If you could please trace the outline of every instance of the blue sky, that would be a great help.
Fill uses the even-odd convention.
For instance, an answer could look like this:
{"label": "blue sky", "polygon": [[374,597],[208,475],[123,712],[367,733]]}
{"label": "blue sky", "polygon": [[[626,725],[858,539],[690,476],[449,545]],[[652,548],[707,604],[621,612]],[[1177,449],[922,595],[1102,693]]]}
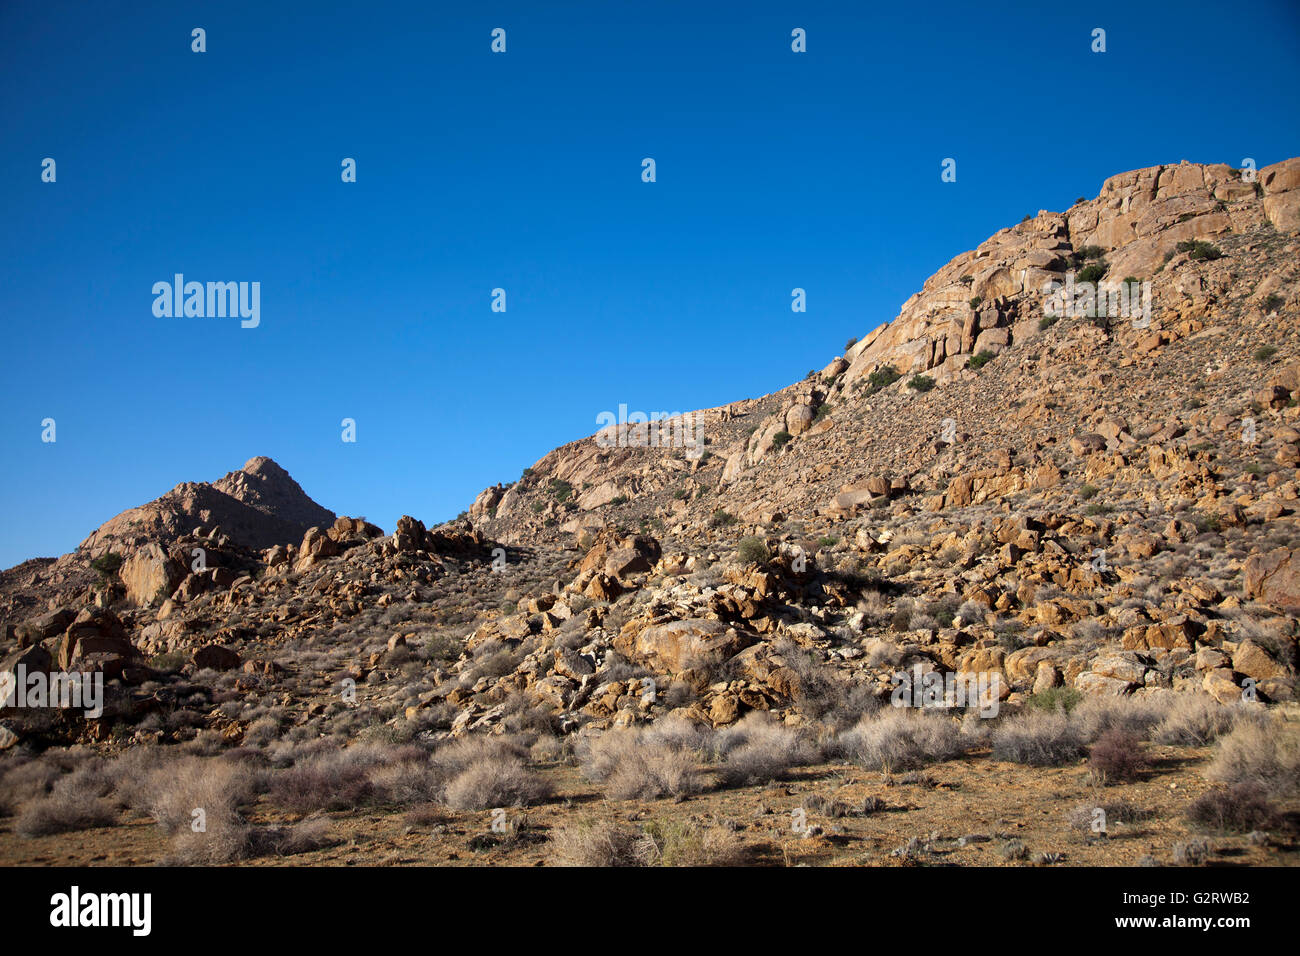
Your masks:
{"label": "blue sky", "polygon": [[[402,512],[433,522],[455,516],[487,484],[511,480],[552,447],[591,433],[605,409],[686,410],[769,393],[826,364],[846,342],[889,320],[934,269],[1030,212],[1065,208],[1116,172],[1169,161],[1271,163],[1300,154],[1300,4],[1259,0],[1239,13],[1217,4],[1008,4],[997,14],[974,4],[660,3],[69,3],[8,0],[0,4],[0,313],[6,373],[1,378],[0,566],[68,551],[103,520],[187,480],[213,480],[257,454],[273,456],[325,507],[391,527]],[[191,280],[261,282],[261,326],[243,330],[236,318],[155,318],[151,286],[179,272]],[[792,288],[807,289],[808,313],[790,312]],[[1090,52],[1092,28],[1107,29],[1107,53]],[[943,158],[957,159],[957,183],[940,182]],[[341,182],[342,158],[357,159],[357,183]],[[207,53],[191,52],[191,28],[206,29]],[[793,28],[806,29],[808,53],[790,51]],[[494,27],[506,29],[507,53],[489,51]],[[507,312],[491,312],[491,289],[506,289]],[[641,182],[642,158],[656,159],[657,182]],[[41,442],[41,420],[57,420],[57,442]],[[56,159],[57,182],[40,182],[44,157]],[[341,441],[341,419],[356,419],[357,442]]]}

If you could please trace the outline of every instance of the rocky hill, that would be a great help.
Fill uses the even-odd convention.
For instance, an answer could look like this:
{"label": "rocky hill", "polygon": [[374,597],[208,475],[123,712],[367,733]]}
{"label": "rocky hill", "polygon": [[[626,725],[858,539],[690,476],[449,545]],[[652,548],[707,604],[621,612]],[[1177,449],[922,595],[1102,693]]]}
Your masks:
{"label": "rocky hill", "polygon": [[[405,516],[392,532],[320,509],[275,463],[261,457],[213,484],[186,485],[104,524],[72,556],[11,568],[0,582],[7,612],[4,666],[100,668],[114,679],[105,715],[6,713],[7,742],[35,746],[80,739],[107,747],[190,742],[207,753],[280,741],[349,741],[358,733],[438,748],[476,733],[529,740],[557,755],[585,753],[590,780],[613,781],[632,771],[599,754],[601,734],[643,734],[629,751],[673,764],[660,783],[625,792],[652,797],[696,792],[690,754],[710,753],[723,782],[781,777],[737,770],[726,748],[748,746],[759,718],[781,728],[786,768],[825,753],[863,755],[866,730],[849,730],[891,698],[901,672],[993,677],[997,703],[1012,720],[1079,698],[1147,711],[1146,733],[1186,698],[1226,729],[1242,704],[1284,707],[1296,697],[1300,540],[1300,158],[1261,169],[1256,183],[1227,166],[1183,163],[1122,173],[1063,213],[1041,211],[946,264],[886,323],[798,382],[764,396],[690,414],[694,426],[621,424],[549,452],[513,482],[484,490],[461,518],[434,529]],[[1053,288],[1115,287],[1143,289],[1138,314],[1061,308]],[[944,760],[991,746],[1003,759],[1034,765],[1008,728],[951,740]],[[1046,763],[1076,762],[1111,726],[1105,716],[1069,738]],[[125,558],[119,569],[88,563],[109,553]]]}

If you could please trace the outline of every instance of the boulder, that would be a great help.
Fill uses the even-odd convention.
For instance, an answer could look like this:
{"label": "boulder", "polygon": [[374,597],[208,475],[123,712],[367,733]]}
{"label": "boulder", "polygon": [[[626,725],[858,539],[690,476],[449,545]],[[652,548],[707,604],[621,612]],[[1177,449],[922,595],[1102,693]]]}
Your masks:
{"label": "boulder", "polygon": [[195,650],[192,660],[196,669],[208,669],[216,671],[225,671],[234,670],[241,667],[242,661],[239,654],[230,648],[217,644],[207,644]]}
{"label": "boulder", "polygon": [[157,599],[157,603],[169,596],[184,578],[188,570],[181,562],[171,557],[156,543],[150,542],[143,545],[127,557],[117,574],[125,586],[127,598],[138,605],[149,605]]}
{"label": "boulder", "polygon": [[1260,681],[1270,679],[1284,679],[1290,676],[1287,668],[1277,661],[1259,645],[1248,638],[1239,644],[1232,655],[1232,671]]}
{"label": "boulder", "polygon": [[1278,548],[1265,554],[1253,554],[1248,558],[1243,567],[1245,590],[1248,596],[1279,607],[1290,608],[1300,607],[1300,551],[1289,548]]}
{"label": "boulder", "polygon": [[635,639],[635,652],[665,672],[675,674],[691,667],[715,666],[735,655],[756,640],[753,636],[736,630],[721,621],[704,619],[690,619],[647,627]]}
{"label": "boulder", "polygon": [[339,547],[337,542],[331,538],[318,527],[311,527],[305,534],[298,550],[298,556],[295,566],[295,571],[304,571],[314,566],[325,559],[339,554]]}

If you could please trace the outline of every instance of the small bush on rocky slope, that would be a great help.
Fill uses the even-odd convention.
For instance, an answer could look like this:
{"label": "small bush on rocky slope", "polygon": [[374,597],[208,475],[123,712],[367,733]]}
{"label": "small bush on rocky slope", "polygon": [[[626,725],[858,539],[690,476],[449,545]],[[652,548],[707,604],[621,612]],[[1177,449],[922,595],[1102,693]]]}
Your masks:
{"label": "small bush on rocky slope", "polygon": [[1192,803],[1187,812],[1188,819],[1199,826],[1218,831],[1239,831],[1244,832],[1267,828],[1276,823],[1277,814],[1264,787],[1253,781],[1244,781],[1233,784],[1225,790],[1213,790],[1200,796]]}
{"label": "small bush on rocky slope", "polygon": [[1156,742],[1167,745],[1192,746],[1203,746],[1212,742],[1231,729],[1236,717],[1234,709],[1219,703],[1207,694],[1192,693],[1188,694],[1178,694],[1162,721],[1153,730],[1152,737]]}
{"label": "small bush on rocky slope", "polygon": [[461,810],[483,810],[500,807],[523,807],[539,802],[550,795],[551,788],[545,781],[527,769],[522,760],[512,756],[499,755],[475,764],[460,772],[446,787],[445,802],[451,808]]}
{"label": "small bush on rocky slope", "polygon": [[1063,713],[1038,710],[1026,712],[1001,721],[992,736],[994,758],[1011,762],[1039,766],[1059,765],[1076,761],[1084,755],[1085,743],[1079,728]]}
{"label": "small bush on rocky slope", "polygon": [[637,851],[639,836],[633,829],[605,821],[585,820],[557,827],[553,833],[550,842],[558,864],[563,866],[592,867],[634,866],[642,863]]}
{"label": "small bush on rocky slope", "polygon": [[1231,732],[1220,740],[1218,750],[1206,774],[1208,779],[1230,785],[1257,782],[1268,795],[1275,797],[1292,797],[1300,788],[1300,726],[1279,716],[1263,715],[1254,719],[1241,720]]}
{"label": "small bush on rocky slope", "polygon": [[1141,749],[1142,741],[1137,735],[1121,727],[1112,727],[1103,733],[1090,750],[1089,766],[1098,781],[1106,785],[1135,780],[1147,769],[1148,762]]}
{"label": "small bush on rocky slope", "polygon": [[796,729],[774,723],[763,713],[754,711],[737,724],[717,734],[712,747],[721,759],[720,773],[724,782],[731,786],[761,783],[784,778],[793,769],[813,762],[820,756],[819,749]]}
{"label": "small bush on rocky slope", "polygon": [[944,761],[959,756],[967,745],[961,735],[960,724],[945,716],[895,708],[891,708],[861,720],[856,726],[840,734],[837,741],[837,749],[841,754],[868,769],[895,772],[916,769],[928,763]]}
{"label": "small bush on rocky slope", "polygon": [[643,835],[637,845],[637,855],[645,865],[677,867],[720,867],[740,865],[748,854],[735,832],[717,826],[707,827],[688,821],[653,820],[645,825]]}
{"label": "small bush on rocky slope", "polygon": [[607,796],[612,799],[654,799],[666,796],[679,797],[702,791],[704,787],[700,766],[707,738],[685,721],[665,721],[651,728],[615,729],[583,742],[579,747],[580,764],[587,779],[604,784]]}

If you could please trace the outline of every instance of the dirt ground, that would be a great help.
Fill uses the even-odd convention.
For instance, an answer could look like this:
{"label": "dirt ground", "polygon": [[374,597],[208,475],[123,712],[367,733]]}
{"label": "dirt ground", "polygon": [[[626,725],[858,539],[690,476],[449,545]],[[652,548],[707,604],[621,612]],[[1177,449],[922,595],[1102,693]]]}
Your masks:
{"label": "dirt ground", "polygon": [[[1015,865],[1133,866],[1150,857],[1163,866],[1172,865],[1174,844],[1203,836],[1210,844],[1209,866],[1295,865],[1300,862],[1294,824],[1297,808],[1288,806],[1290,826],[1271,832],[1263,845],[1242,834],[1202,833],[1190,827],[1184,815],[1188,804],[1211,787],[1201,776],[1211,748],[1156,747],[1151,749],[1152,767],[1140,781],[1103,787],[1094,785],[1085,764],[1061,768],[1033,768],[997,761],[980,754],[931,766],[917,774],[892,776],[846,764],[825,764],[801,769],[785,781],[747,788],[722,789],[681,800],[610,801],[568,764],[542,768],[556,793],[542,805],[505,812],[512,833],[494,833],[491,812],[456,812],[433,806],[411,810],[364,809],[329,813],[331,845],[311,852],[242,861],[243,866],[393,866],[397,865],[544,866],[557,862],[547,837],[554,827],[591,818],[635,825],[659,819],[732,829],[743,845],[745,864],[782,866]],[[0,821],[0,866],[103,865],[145,866],[160,863],[169,851],[169,841],[148,817],[130,816],[117,826],[29,839],[14,834],[12,818]],[[1105,837],[1068,822],[1071,808],[1124,801],[1141,810],[1144,819],[1109,823]],[[866,815],[837,815],[829,805],[835,802],[859,811],[868,796],[885,805]],[[249,818],[260,825],[293,820],[260,803]],[[1003,848],[1012,838],[1023,842],[1027,852],[1020,858],[1005,859]],[[914,838],[923,845],[909,856],[891,853]],[[802,807],[805,833],[795,832]]]}

